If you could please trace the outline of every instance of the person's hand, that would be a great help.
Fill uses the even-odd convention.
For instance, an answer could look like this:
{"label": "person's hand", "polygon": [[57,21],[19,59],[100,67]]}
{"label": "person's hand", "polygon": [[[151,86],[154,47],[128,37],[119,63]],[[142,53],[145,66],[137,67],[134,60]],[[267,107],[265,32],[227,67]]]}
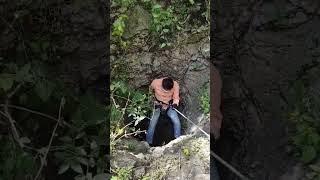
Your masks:
{"label": "person's hand", "polygon": [[176,104],[172,104],[172,107],[176,109],[178,108],[178,105]]}
{"label": "person's hand", "polygon": [[155,109],[159,109],[157,108],[161,109],[163,107],[161,105],[157,104],[155,105]]}

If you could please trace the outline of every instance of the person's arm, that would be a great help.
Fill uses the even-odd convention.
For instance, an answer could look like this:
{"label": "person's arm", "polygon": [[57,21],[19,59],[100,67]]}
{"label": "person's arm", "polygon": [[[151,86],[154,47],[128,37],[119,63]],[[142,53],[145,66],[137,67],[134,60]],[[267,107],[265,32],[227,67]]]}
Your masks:
{"label": "person's arm", "polygon": [[173,93],[173,104],[176,104],[178,107],[180,99],[179,94],[179,84],[175,81],[174,80]]}
{"label": "person's arm", "polygon": [[222,123],[222,120],[223,116],[220,110],[221,100],[221,96],[222,82],[220,74],[217,68],[212,64],[210,66],[211,71],[210,72],[211,80],[210,78],[211,90],[210,97],[212,105],[211,106],[211,129],[213,136],[214,134],[215,139],[218,139],[220,136],[220,131]]}

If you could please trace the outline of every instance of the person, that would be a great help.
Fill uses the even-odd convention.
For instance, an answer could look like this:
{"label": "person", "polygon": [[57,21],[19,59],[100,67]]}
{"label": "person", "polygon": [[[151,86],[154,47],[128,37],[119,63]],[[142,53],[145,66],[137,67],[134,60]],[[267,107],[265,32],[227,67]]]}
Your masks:
{"label": "person", "polygon": [[[222,123],[222,120],[223,116],[220,109],[221,101],[221,96],[222,82],[220,74],[218,70],[215,65],[211,64],[210,67],[210,77],[211,77],[210,81],[211,85],[210,90],[211,88],[210,98],[212,103],[211,108],[211,120],[210,124],[211,127],[210,132],[210,136],[213,137],[213,141],[212,146],[214,146],[216,142],[220,137],[220,131]],[[219,175],[216,161],[214,159],[210,162],[211,164],[212,170],[210,171],[211,173],[211,177],[215,180],[220,180],[220,176]]]}
{"label": "person", "polygon": [[173,109],[178,107],[180,99],[179,94],[179,84],[171,78],[169,77],[162,77],[164,78],[154,79],[152,82],[150,86],[150,91],[154,91],[155,101],[155,108],[154,113],[150,121],[150,123],[147,131],[146,138],[147,142],[151,145],[153,144],[153,139],[154,133],[161,111],[166,111],[166,112],[168,116],[171,120],[173,124],[174,130],[174,137],[177,138],[181,135],[181,126],[179,118],[177,112]]}
{"label": "person", "polygon": [[211,88],[210,98],[212,103],[211,110],[211,132],[214,137],[215,140],[218,140],[220,137],[220,131],[222,123],[223,116],[220,109],[221,101],[221,96],[222,82],[220,74],[218,70],[215,66],[216,65],[211,65],[210,67],[211,69],[210,74],[211,78],[210,80],[211,86],[210,90]]}

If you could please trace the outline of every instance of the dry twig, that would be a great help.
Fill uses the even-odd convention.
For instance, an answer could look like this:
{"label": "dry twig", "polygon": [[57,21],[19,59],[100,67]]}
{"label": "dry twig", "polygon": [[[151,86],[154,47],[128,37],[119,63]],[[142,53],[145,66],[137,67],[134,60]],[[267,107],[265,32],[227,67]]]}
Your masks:
{"label": "dry twig", "polygon": [[45,165],[46,159],[52,143],[56,131],[61,119],[61,112],[65,102],[64,101],[64,96],[61,100],[59,110],[58,121],[55,126],[52,133],[48,146],[45,153],[44,152],[44,156],[41,159],[41,165],[34,180],[37,180],[38,179],[40,175],[44,165]]}
{"label": "dry twig", "polygon": [[[25,111],[35,114],[42,116],[55,121],[58,121],[58,119],[52,116],[36,111],[23,107],[14,105],[8,105],[9,108],[11,108]],[[72,126],[68,123],[66,121],[62,121],[63,124],[70,128],[72,128]],[[5,104],[0,104],[0,107],[5,107]],[[61,124],[58,125],[62,126]]]}
{"label": "dry twig", "polygon": [[20,136],[18,131],[15,125],[15,121],[12,117],[9,111],[8,105],[9,105],[10,98],[21,88],[22,84],[19,84],[13,91],[8,94],[5,100],[5,103],[3,107],[4,107],[4,114],[3,114],[9,121],[11,126],[11,130],[13,134],[13,137],[20,147],[23,148],[24,145],[23,144],[20,140]]}

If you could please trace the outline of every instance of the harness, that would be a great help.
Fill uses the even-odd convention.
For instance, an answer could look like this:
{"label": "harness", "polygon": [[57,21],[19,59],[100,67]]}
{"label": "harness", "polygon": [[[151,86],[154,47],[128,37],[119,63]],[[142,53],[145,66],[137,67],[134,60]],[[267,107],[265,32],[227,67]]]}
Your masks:
{"label": "harness", "polygon": [[168,105],[172,104],[173,100],[171,99],[169,102],[169,104],[159,100],[155,97],[154,96],[155,100],[156,101],[161,104]]}

